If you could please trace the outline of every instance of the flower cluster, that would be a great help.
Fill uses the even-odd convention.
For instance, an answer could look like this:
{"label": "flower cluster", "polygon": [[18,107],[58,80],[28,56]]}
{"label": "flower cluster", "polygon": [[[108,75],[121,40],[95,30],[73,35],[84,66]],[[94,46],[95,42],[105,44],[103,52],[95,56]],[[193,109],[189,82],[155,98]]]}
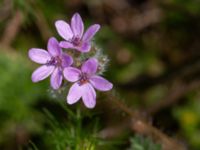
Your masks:
{"label": "flower cluster", "polygon": [[[51,75],[50,80],[51,87],[55,90],[57,90],[63,86],[63,80],[69,82],[74,82],[70,88],[67,96],[67,100],[68,104],[73,104],[82,98],[83,102],[87,108],[94,108],[96,101],[96,94],[95,89],[102,91],[107,91],[112,89],[113,85],[108,81],[99,75],[103,68],[104,63],[99,55],[95,55],[98,51],[96,47],[92,45],[92,39],[96,33],[100,30],[100,25],[97,24],[91,25],[84,34],[84,25],[82,20],[79,14],[75,13],[71,20],[71,25],[62,20],[55,21],[55,25],[58,33],[64,40],[60,42],[57,41],[56,38],[52,37],[48,40],[47,51],[43,49],[37,48],[31,48],[28,53],[31,60],[37,63],[43,65],[38,68],[32,73],[32,82],[38,82],[45,79]],[[64,48],[68,51],[63,52],[62,48]],[[82,58],[83,54],[85,56],[83,60]],[[94,50],[96,52],[90,52]],[[87,56],[86,53],[90,53]]]}

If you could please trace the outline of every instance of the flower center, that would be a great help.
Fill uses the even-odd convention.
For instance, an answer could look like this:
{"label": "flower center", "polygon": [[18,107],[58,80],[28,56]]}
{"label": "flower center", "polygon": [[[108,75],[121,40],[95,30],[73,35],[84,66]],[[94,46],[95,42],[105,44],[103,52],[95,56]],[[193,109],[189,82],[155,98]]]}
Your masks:
{"label": "flower center", "polygon": [[80,38],[76,36],[75,36],[71,39],[71,43],[75,46],[80,46],[81,44],[82,43]]}
{"label": "flower center", "polygon": [[52,65],[57,66],[61,66],[62,64],[62,59],[61,61],[60,57],[56,56],[58,57],[52,57],[51,60],[47,61],[46,65],[48,66]]}
{"label": "flower center", "polygon": [[78,83],[80,86],[89,82],[89,81],[88,77],[86,73],[82,73],[80,76],[79,82]]}

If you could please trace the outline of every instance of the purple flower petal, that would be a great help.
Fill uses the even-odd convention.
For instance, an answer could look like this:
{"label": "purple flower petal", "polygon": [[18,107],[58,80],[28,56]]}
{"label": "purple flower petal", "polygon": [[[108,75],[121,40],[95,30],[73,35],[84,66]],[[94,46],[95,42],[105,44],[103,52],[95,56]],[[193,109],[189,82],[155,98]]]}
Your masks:
{"label": "purple flower petal", "polygon": [[114,85],[102,77],[98,76],[93,76],[90,78],[90,82],[97,90],[104,91],[108,91],[112,89],[113,86]]}
{"label": "purple flower petal", "polygon": [[35,70],[32,75],[32,80],[33,82],[37,82],[42,80],[48,77],[53,71],[55,67],[54,66],[50,66],[44,65],[40,67]]}
{"label": "purple flower petal", "polygon": [[42,49],[37,48],[33,48],[31,49],[30,49],[28,54],[30,59],[35,62],[40,64],[44,64],[48,62],[51,58],[51,57],[47,51]]}
{"label": "purple flower petal", "polygon": [[98,65],[98,63],[97,59],[93,58],[88,59],[84,64],[83,64],[81,68],[82,72],[89,74],[87,75],[92,75],[96,73]]}
{"label": "purple flower petal", "polygon": [[62,75],[62,71],[57,67],[57,69],[56,67],[52,74],[50,80],[50,81],[52,88],[56,90],[57,89],[61,86],[62,81],[63,77]]}
{"label": "purple flower petal", "polygon": [[65,41],[61,41],[59,44],[60,47],[65,48],[74,48],[73,44],[69,42]]}
{"label": "purple flower petal", "polygon": [[60,20],[59,20],[55,22],[55,24],[57,31],[61,37],[62,37],[66,40],[70,40],[73,36],[73,33],[71,29],[69,24],[64,21]]}
{"label": "purple flower petal", "polygon": [[75,13],[72,18],[71,21],[71,27],[74,34],[74,36],[76,36],[80,38],[82,37],[84,29],[84,25],[81,17],[78,13]]}
{"label": "purple flower petal", "polygon": [[78,69],[73,67],[66,67],[63,72],[65,79],[71,82],[75,82],[79,80],[81,73],[82,72]]}
{"label": "purple flower petal", "polygon": [[83,37],[83,41],[85,42],[89,42],[100,28],[100,26],[101,25],[95,24],[91,26],[90,26],[84,34]]}
{"label": "purple flower petal", "polygon": [[62,66],[63,68],[68,67],[71,65],[72,65],[73,61],[72,57],[67,54],[63,53],[61,57],[62,59]]}
{"label": "purple flower petal", "polygon": [[49,39],[47,48],[49,53],[53,56],[55,57],[61,55],[62,51],[57,40],[55,40],[57,39],[53,37]]}
{"label": "purple flower petal", "polygon": [[94,89],[91,85],[92,84],[87,83],[87,84],[82,85],[82,87],[84,90],[84,92],[82,94],[82,98],[84,103],[87,108],[94,108],[94,107],[96,104],[96,93]]}
{"label": "purple flower petal", "polygon": [[81,97],[84,89],[83,89],[81,85],[80,87],[78,83],[74,83],[69,90],[69,92],[67,98],[67,103],[69,104],[73,104],[77,102]]}
{"label": "purple flower petal", "polygon": [[77,51],[78,49],[79,51],[84,53],[85,52],[89,52],[91,48],[91,44],[89,43],[83,43],[81,47],[77,47]]}

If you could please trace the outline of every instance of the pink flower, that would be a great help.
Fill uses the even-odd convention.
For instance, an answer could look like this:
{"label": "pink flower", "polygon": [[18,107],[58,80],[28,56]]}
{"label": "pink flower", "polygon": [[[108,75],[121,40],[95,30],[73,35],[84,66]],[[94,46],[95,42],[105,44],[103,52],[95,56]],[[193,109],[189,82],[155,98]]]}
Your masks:
{"label": "pink flower", "polygon": [[59,46],[59,44],[57,40],[53,37],[49,39],[47,48],[48,50],[48,51],[38,48],[33,48],[29,50],[29,58],[33,61],[37,63],[42,64],[42,66],[38,68],[33,72],[32,77],[32,81],[34,82],[38,82],[45,79],[46,78],[51,75],[51,80],[50,78],[51,85],[53,89],[58,89],[61,85],[63,78],[63,70],[65,67],[69,67],[73,62],[73,61],[72,57],[62,52],[62,50]]}
{"label": "pink flower", "polygon": [[96,93],[94,89],[95,88],[100,91],[106,91],[111,90],[113,86],[112,83],[111,83],[102,77],[97,75],[95,75],[98,67],[98,62],[95,58],[91,58],[88,60],[82,65],[81,70],[72,67],[68,67],[64,69],[64,77],[70,82],[75,82],[71,87],[68,94],[67,99],[68,104],[73,104],[75,103],[82,97],[84,103],[86,107],[90,108],[94,108],[94,107],[96,103]]}
{"label": "pink flower", "polygon": [[91,48],[91,40],[96,33],[100,28],[100,26],[99,24],[95,24],[89,27],[85,33],[83,35],[84,29],[84,25],[81,16],[77,13],[75,13],[72,18],[71,21],[71,25],[62,20],[60,20],[56,21],[55,25],[58,32],[61,37],[65,39],[65,41],[61,41],[60,44],[60,46],[64,48],[68,48],[75,49],[81,52],[88,52]]}

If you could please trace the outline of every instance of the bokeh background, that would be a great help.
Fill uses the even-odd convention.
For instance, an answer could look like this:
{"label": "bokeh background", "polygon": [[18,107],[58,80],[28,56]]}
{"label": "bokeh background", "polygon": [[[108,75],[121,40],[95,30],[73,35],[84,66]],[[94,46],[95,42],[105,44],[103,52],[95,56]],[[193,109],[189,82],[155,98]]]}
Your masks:
{"label": "bokeh background", "polygon": [[[55,150],[140,150],[173,150],[167,146],[171,145],[180,149],[200,150],[200,0],[56,0],[0,0],[0,125],[0,150],[7,150],[23,149],[34,150],[42,149]],[[69,107],[65,101],[64,90],[52,91],[49,86],[49,79],[36,84],[31,82],[31,73],[38,65],[30,61],[27,56],[28,50],[33,47],[46,48],[46,44],[49,37],[54,36],[61,40],[55,29],[54,22],[59,19],[68,21],[75,12],[80,12],[87,27],[91,24],[97,23],[101,24],[101,29],[94,38],[96,43],[110,59],[105,75],[114,85],[114,90],[109,93],[98,93],[96,109],[88,110],[79,103]]]}

